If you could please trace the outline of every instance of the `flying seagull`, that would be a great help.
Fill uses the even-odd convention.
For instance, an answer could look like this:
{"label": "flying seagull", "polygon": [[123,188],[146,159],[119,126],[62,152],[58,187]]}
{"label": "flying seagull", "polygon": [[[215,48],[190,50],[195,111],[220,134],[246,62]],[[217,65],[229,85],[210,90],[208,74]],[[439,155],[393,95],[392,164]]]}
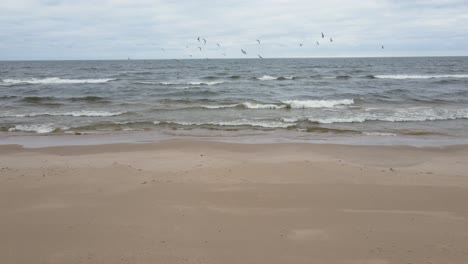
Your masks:
{"label": "flying seagull", "polygon": [[323,39],[325,36],[323,32],[321,34]]}
{"label": "flying seagull", "polygon": [[206,39],[203,38],[204,44],[205,46],[207,41],[206,40]]}
{"label": "flying seagull", "polygon": [[315,42],[317,43],[315,44],[320,45],[318,41]]}
{"label": "flying seagull", "polygon": [[302,43],[299,44],[301,48],[303,45]]}
{"label": "flying seagull", "polygon": [[199,45],[198,47],[201,52],[202,49]]}
{"label": "flying seagull", "polygon": [[260,40],[257,39],[256,41],[257,41],[259,45],[261,44]]}
{"label": "flying seagull", "polygon": [[191,53],[189,56],[192,57]]}
{"label": "flying seagull", "polygon": [[330,42],[333,42],[333,40],[334,39],[330,38]]}
{"label": "flying seagull", "polygon": [[200,37],[197,38],[198,42],[200,42]]}
{"label": "flying seagull", "polygon": [[226,53],[222,53],[223,56],[226,56]]}
{"label": "flying seagull", "polygon": [[384,45],[382,45],[381,49],[384,49]]}
{"label": "flying seagull", "polygon": [[221,47],[219,43],[217,43],[217,46],[220,48]]}
{"label": "flying seagull", "polygon": [[258,54],[258,56],[261,60],[262,59],[264,58],[262,56]]}
{"label": "flying seagull", "polygon": [[241,49],[241,50],[243,54],[247,54],[247,52],[245,50]]}
{"label": "flying seagull", "polygon": [[163,48],[160,49],[164,52],[165,52],[167,51]]}

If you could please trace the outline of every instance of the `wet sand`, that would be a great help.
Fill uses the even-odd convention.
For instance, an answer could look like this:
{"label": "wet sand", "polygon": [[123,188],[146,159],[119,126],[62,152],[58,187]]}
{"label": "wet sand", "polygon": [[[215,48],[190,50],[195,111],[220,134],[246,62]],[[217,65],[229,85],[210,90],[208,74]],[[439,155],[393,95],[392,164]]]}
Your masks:
{"label": "wet sand", "polygon": [[465,263],[468,258],[468,146],[433,148],[296,144],[235,144],[176,140],[152,144],[123,144],[84,146],[69,146],[27,149],[14,145],[0,147],[0,263],[6,263],[298,263]]}

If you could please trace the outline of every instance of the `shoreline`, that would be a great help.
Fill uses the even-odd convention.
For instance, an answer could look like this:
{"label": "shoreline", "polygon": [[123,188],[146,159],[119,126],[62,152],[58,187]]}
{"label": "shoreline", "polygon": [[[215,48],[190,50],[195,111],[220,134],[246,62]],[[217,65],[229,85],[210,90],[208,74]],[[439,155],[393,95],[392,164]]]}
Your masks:
{"label": "shoreline", "polygon": [[243,134],[227,133],[216,131],[210,134],[184,133],[183,131],[178,134],[169,134],[164,132],[152,131],[143,131],[141,132],[133,131],[131,132],[102,133],[58,134],[8,134],[6,133],[0,134],[0,146],[9,145],[19,145],[25,148],[35,148],[61,146],[76,146],[97,145],[120,144],[141,144],[150,143],[150,144],[173,140],[190,141],[212,142],[240,144],[301,144],[324,145],[376,146],[391,146],[428,147],[440,147],[461,146],[468,145],[468,138],[464,138],[444,136],[417,136],[395,135],[349,135],[323,134],[317,133],[309,135],[305,137],[291,136],[286,133],[279,133],[275,130],[268,133],[260,133],[256,131],[248,131]]}

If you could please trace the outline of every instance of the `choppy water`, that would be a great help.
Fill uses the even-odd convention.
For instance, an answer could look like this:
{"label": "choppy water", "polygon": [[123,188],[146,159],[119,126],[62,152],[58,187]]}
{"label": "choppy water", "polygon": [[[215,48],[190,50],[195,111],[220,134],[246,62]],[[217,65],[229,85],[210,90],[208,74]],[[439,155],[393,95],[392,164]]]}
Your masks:
{"label": "choppy water", "polygon": [[259,133],[272,130],[302,136],[308,133],[351,135],[361,134],[386,136],[401,135],[436,135],[468,138],[468,57],[442,58],[364,58],[342,59],[268,59],[224,60],[88,61],[38,62],[0,62],[0,130],[4,133],[64,133],[75,132],[160,130],[170,133],[177,131],[202,133],[211,131],[252,131]]}

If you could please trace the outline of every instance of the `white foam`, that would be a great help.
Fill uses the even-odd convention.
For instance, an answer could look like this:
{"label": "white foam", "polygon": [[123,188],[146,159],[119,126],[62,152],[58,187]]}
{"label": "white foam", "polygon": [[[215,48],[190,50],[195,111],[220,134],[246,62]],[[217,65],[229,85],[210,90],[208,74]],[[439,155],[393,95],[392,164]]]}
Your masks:
{"label": "white foam", "polygon": [[276,77],[271,76],[267,75],[265,75],[261,77],[256,78],[259,80],[264,81],[275,80],[278,78]]}
{"label": "white foam", "polygon": [[346,117],[340,118],[336,117],[324,118],[309,118],[307,119],[311,122],[314,122],[322,124],[344,123],[361,123],[366,121],[367,120],[365,117],[359,116],[356,116],[352,117]]}
{"label": "white foam", "polygon": [[468,78],[468,75],[466,74],[456,74],[454,75],[375,75],[376,78],[383,79],[424,79],[443,78]]}
{"label": "white foam", "polygon": [[281,118],[282,121],[288,123],[295,123],[299,121],[299,119],[297,118]]}
{"label": "white foam", "polygon": [[20,131],[27,132],[33,132],[42,134],[43,133],[49,133],[54,131],[57,129],[51,124],[44,124],[40,125],[17,125],[14,127],[9,129],[10,132]]}
{"label": "white foam", "polygon": [[399,109],[392,113],[384,112],[386,113],[376,113],[368,112],[358,113],[352,116],[332,117],[321,118],[319,117],[315,117],[307,118],[311,122],[315,122],[324,124],[341,123],[362,123],[368,121],[400,122],[416,122],[435,121],[439,121],[461,119],[468,119],[468,109],[440,109],[424,108],[418,107],[420,108]]}
{"label": "white foam", "polygon": [[206,85],[210,86],[224,83],[226,81],[213,81],[205,82],[199,81],[181,82],[174,81],[171,81],[167,82],[161,82],[157,83],[147,82],[141,82],[139,83],[149,84],[153,84],[170,85]]}
{"label": "white foam", "polygon": [[365,135],[370,136],[397,136],[397,135],[393,133],[383,132],[361,132]]}
{"label": "white foam", "polygon": [[35,113],[22,114],[10,115],[3,115],[3,117],[27,117],[46,116],[64,116],[83,117],[81,116],[90,117],[107,117],[121,115],[125,113],[126,112],[115,112],[95,111],[72,111],[74,112],[55,113],[51,112]]}
{"label": "white foam", "polygon": [[2,80],[3,82],[4,83],[12,85],[17,84],[72,84],[101,83],[105,83],[110,81],[114,81],[116,79],[63,79],[55,77],[50,77],[52,78],[36,79],[38,78],[22,79],[6,79]]}
{"label": "white foam", "polygon": [[354,100],[352,99],[344,99],[340,100],[291,100],[285,101],[283,102],[287,104],[292,108],[330,108],[341,105],[350,105],[354,104]]}
{"label": "white foam", "polygon": [[[176,121],[169,121],[165,123],[167,123],[186,126],[200,126],[204,125],[225,126],[250,126],[254,127],[273,128],[286,128],[294,126],[295,124],[279,122],[277,121],[271,121],[251,120],[235,120],[231,121],[223,121],[217,122],[213,121],[205,122],[198,122]],[[160,123],[159,121],[155,121],[155,122],[159,122],[158,124]]]}
{"label": "white foam", "polygon": [[210,109],[216,109],[229,108],[233,108],[238,106],[238,104],[231,104],[227,105],[204,105],[200,106],[203,108]]}
{"label": "white foam", "polygon": [[285,108],[288,106],[284,105],[268,104],[265,104],[250,102],[245,102],[241,104],[248,109],[280,109]]}

